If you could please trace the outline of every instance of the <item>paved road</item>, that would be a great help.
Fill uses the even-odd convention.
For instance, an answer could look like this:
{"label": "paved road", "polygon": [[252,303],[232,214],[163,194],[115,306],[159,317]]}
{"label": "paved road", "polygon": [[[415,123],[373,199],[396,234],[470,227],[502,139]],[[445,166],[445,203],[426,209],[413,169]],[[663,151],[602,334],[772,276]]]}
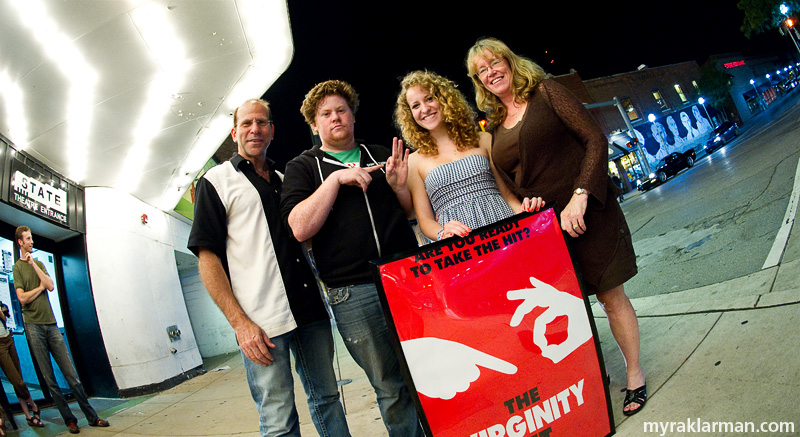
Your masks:
{"label": "paved road", "polygon": [[[692,169],[683,172],[665,184],[646,193],[629,197],[622,206],[632,232],[640,273],[625,285],[629,297],[640,297],[691,289],[747,275],[761,270],[771,250],[784,218],[791,195],[800,156],[800,91],[795,90],[765,113],[759,115],[742,128],[740,137],[709,156],[701,157]],[[800,254],[786,253],[783,261],[790,261],[789,257],[797,258]]]}

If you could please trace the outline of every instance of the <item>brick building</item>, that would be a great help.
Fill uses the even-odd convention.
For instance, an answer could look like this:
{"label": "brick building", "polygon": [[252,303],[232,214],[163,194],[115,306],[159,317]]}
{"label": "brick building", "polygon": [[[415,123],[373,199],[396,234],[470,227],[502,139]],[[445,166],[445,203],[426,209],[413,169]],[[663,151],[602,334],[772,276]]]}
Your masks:
{"label": "brick building", "polygon": [[778,56],[743,57],[739,52],[711,56],[707,62],[718,70],[730,74],[729,90],[733,104],[718,111],[710,106],[699,104],[700,92],[698,84],[702,71],[695,61],[686,62],[651,68],[643,65],[637,70],[584,81],[576,71],[553,77],[577,96],[589,109],[609,139],[609,173],[620,177],[626,185],[626,191],[635,187],[635,182],[657,167],[661,159],[673,152],[684,152],[692,148],[701,155],[709,134],[721,121],[730,120],[742,124],[777,100],[797,84],[800,63],[796,63],[794,53]]}
{"label": "brick building", "polygon": [[[657,166],[659,160],[673,151],[684,151],[690,148],[701,148],[711,127],[705,108],[698,106],[699,92],[697,82],[700,77],[700,69],[695,61],[652,68],[642,66],[638,70],[595,79],[582,80],[577,72],[555,77],[558,81],[566,86],[587,105],[609,139],[609,172],[628,182],[627,189],[635,186],[635,181]],[[637,140],[641,148],[640,152],[633,145]],[[651,114],[655,117],[652,123],[647,118]]]}

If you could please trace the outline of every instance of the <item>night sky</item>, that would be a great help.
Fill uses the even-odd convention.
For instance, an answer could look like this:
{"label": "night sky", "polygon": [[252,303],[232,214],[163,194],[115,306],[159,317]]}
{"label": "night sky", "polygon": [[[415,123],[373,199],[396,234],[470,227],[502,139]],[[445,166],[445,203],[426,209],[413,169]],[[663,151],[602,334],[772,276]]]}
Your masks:
{"label": "night sky", "polygon": [[400,79],[408,72],[418,69],[432,70],[457,82],[470,102],[474,102],[474,94],[464,64],[466,52],[478,38],[487,35],[501,39],[517,53],[529,57],[551,73],[558,75],[575,69],[584,80],[632,71],[642,64],[653,67],[694,60],[701,66],[711,55],[734,52],[757,55],[794,50],[791,41],[774,30],[748,39],[739,31],[744,15],[736,6],[736,1],[715,2],[682,0],[648,6],[641,2],[593,2],[579,6],[542,6],[540,1],[508,2],[495,1],[469,2],[434,1],[368,2],[303,0],[288,2],[295,49],[293,61],[288,69],[264,95],[273,105],[276,135],[268,154],[282,168],[288,160],[311,146],[310,132],[299,111],[305,93],[317,83],[329,79],[340,79],[350,82],[359,94],[361,104],[356,116],[355,133],[358,140],[390,146],[392,137],[397,135],[392,116]]}

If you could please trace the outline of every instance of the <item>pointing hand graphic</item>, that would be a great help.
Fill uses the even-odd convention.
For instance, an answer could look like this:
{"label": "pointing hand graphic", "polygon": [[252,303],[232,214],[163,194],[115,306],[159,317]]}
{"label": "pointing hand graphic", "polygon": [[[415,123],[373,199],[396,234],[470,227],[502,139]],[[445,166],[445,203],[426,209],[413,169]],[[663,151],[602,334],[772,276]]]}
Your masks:
{"label": "pointing hand graphic", "polygon": [[[511,319],[510,324],[514,328],[521,323],[524,317],[537,307],[547,308],[534,322],[533,331],[533,343],[542,350],[542,355],[555,363],[559,362],[587,341],[592,338],[592,332],[590,327],[583,300],[560,290],[531,276],[530,281],[534,288],[507,291],[508,300],[522,300]],[[558,345],[549,345],[545,335],[548,324],[558,317],[566,314],[568,318],[567,339]]]}
{"label": "pointing hand graphic", "polygon": [[410,340],[402,341],[401,345],[418,392],[432,398],[451,399],[457,394],[468,390],[471,383],[477,380],[481,373],[479,366],[506,374],[513,374],[517,372],[517,367],[505,361],[457,342],[431,337],[424,337]]}

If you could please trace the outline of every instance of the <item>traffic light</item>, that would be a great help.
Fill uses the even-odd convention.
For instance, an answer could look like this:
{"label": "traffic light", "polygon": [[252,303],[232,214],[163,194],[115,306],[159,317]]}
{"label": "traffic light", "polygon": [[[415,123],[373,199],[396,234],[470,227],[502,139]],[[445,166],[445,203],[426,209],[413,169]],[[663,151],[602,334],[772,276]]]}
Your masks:
{"label": "traffic light", "polygon": [[625,144],[630,149],[636,147],[638,144],[638,138],[633,138]]}
{"label": "traffic light", "polygon": [[794,24],[794,21],[790,18],[789,17],[786,21],[787,26],[790,28],[792,28]]}

